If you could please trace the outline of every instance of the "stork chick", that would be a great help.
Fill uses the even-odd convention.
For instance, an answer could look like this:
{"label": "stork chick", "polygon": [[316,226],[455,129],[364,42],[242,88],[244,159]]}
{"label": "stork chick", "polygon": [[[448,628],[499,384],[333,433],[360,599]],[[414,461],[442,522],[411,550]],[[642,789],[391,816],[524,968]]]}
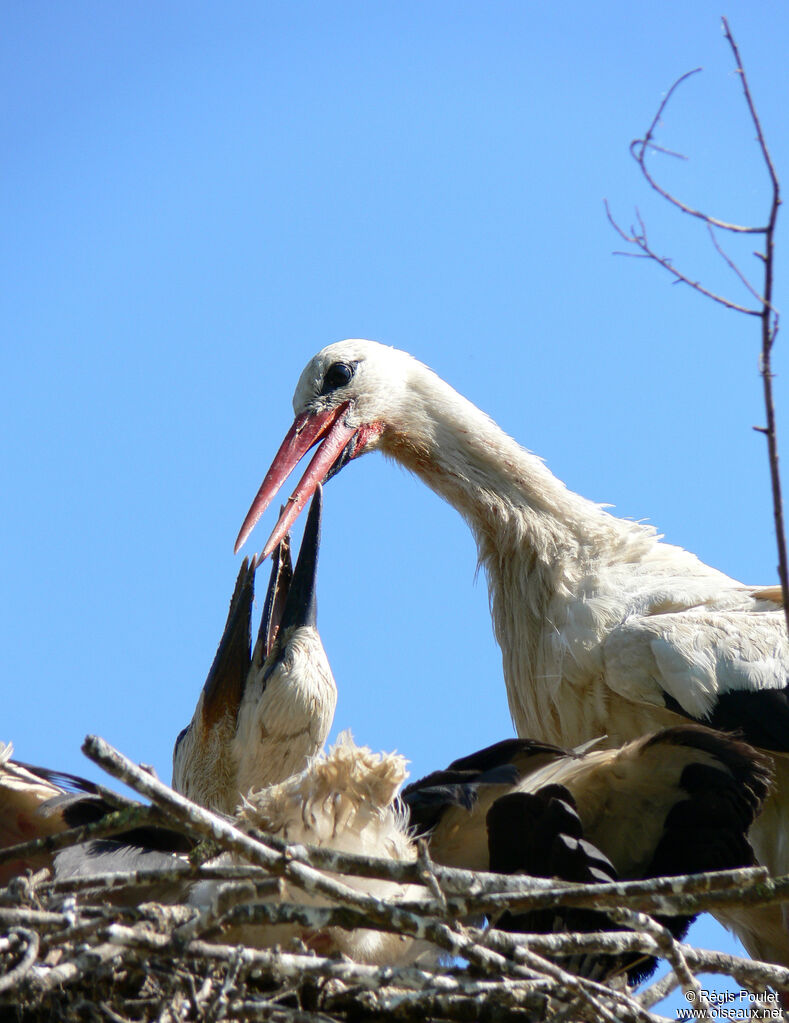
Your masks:
{"label": "stork chick", "polygon": [[[413,861],[418,857],[407,813],[397,797],[407,774],[405,757],[395,754],[374,754],[369,748],[356,746],[349,732],[342,733],[329,751],[316,756],[301,772],[276,785],[248,793],[236,817],[242,827],[264,831],[293,844],[304,844],[387,859]],[[318,931],[292,926],[237,925],[224,933],[224,940],[258,946],[273,945],[297,936],[323,953],[340,952],[359,962],[392,965],[415,961],[427,954],[428,944],[384,931],[363,929],[347,930],[337,927]],[[344,876],[338,880],[362,892],[394,903],[418,898],[424,894],[419,885],[400,884],[371,878]],[[329,904],[322,896],[312,896],[297,886],[284,882],[279,892],[282,900],[317,906]],[[190,898],[190,902],[206,903],[221,892],[221,886],[206,882]]]}
{"label": "stork chick", "polygon": [[258,636],[252,651],[250,626],[256,563],[244,561],[239,572],[222,638],[190,724],[177,737],[173,755],[173,788],[208,808],[232,813],[249,790],[280,782],[303,768],[308,759],[322,749],[332,723],[337,697],[335,684],[317,629],[316,575],[320,541],[321,495],[317,490],[309,514],[295,570],[291,570],[289,538],[284,537],[276,550]]}
{"label": "stork chick", "polygon": [[[725,729],[740,729],[748,742],[772,753],[777,786],[750,834],[759,861],[776,874],[789,873],[789,642],[778,588],[746,586],[706,565],[689,552],[662,542],[653,527],[616,518],[599,506],[569,491],[536,456],[521,447],[488,417],[425,366],[406,353],[366,340],[348,340],[328,346],[310,361],[300,377],[294,398],[295,421],[278,451],[238,535],[240,547],[298,461],[316,442],[320,444],[265,548],[264,555],[292,523],[316,486],[359,455],[377,448],[409,469],[462,514],[473,532],[489,584],[494,631],[500,645],[511,713],[518,733],[572,748],[604,734],[610,747],[689,719]],[[789,938],[778,907],[753,910],[737,931],[752,955],[789,964]]]}

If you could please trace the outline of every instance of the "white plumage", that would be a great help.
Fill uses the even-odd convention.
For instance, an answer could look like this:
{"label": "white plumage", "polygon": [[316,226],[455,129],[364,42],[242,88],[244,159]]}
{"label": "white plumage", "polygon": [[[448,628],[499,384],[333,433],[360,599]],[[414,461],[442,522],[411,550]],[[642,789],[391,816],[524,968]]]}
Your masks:
{"label": "white plumage", "polygon": [[[424,365],[403,352],[365,340],[351,340],[330,345],[313,358],[302,373],[293,399],[297,419],[280,449],[238,536],[242,543],[293,467],[316,441],[322,442],[267,546],[266,552],[293,520],[319,481],[358,455],[377,448],[397,460],[458,509],[472,529],[489,582],[494,630],[501,648],[510,709],[518,732],[570,747],[604,734],[612,746],[689,717],[723,727],[743,727],[746,739],[775,753],[776,791],[751,833],[760,861],[776,873],[789,872],[789,716],[786,699],[789,652],[784,619],[775,588],[748,587],[707,566],[690,553],[662,542],[653,528],[614,517],[599,506],[569,491],[541,462]],[[778,908],[753,912],[751,927],[740,927],[741,936],[753,954],[789,963],[789,943]]]}

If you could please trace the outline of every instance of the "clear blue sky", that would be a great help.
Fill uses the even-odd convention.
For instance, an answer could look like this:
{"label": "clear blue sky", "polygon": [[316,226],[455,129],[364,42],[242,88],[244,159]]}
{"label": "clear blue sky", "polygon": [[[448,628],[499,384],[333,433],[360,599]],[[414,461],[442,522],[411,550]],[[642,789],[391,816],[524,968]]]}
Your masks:
{"label": "clear blue sky", "polygon": [[[763,438],[756,323],[713,307],[651,265],[611,256],[618,243],[603,213],[604,196],[626,225],[639,205],[656,246],[714,286],[743,295],[698,225],[685,223],[650,195],[627,151],[678,74],[703,64],[669,109],[658,140],[691,160],[654,159],[653,166],[688,199],[729,220],[764,220],[768,193],[718,15],[727,13],[738,38],[775,160],[789,188],[789,7],[775,4],[587,3],[85,3],[6,4],[0,52],[4,163],[2,280],[5,286],[2,386],[4,515],[2,644],[6,682],[2,739],[12,739],[21,758],[94,775],[78,751],[84,734],[95,731],[169,780],[172,740],[189,718],[217,643],[237,568],[231,543],[291,416],[290,396],[304,362],[330,340],[363,335],[412,351],[495,418],[577,491],[642,520],[721,569],[756,584],[776,580],[770,499]],[[327,489],[320,585],[320,624],[341,694],[335,724],[375,748],[402,750],[421,773],[512,732],[472,538],[456,514],[398,468],[373,455],[353,465]],[[784,334],[775,353],[781,425],[788,407]],[[786,217],[779,233],[777,305],[786,308]]]}

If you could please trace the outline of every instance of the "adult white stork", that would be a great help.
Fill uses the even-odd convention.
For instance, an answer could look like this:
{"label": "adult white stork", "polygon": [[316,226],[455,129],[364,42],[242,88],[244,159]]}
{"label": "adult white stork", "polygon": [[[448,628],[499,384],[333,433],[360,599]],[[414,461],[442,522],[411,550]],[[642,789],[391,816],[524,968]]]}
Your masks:
{"label": "adult white stork", "polygon": [[178,735],[173,754],[173,788],[202,805],[231,814],[250,790],[275,784],[302,770],[308,759],[322,750],[333,720],[337,696],[335,683],[317,628],[316,576],[320,536],[322,497],[318,487],[310,510],[295,569],[291,570],[289,538],[284,536],[275,554],[257,640],[252,650],[250,630],[256,563],[244,561],[239,572],[223,634],[190,724]]}
{"label": "adult white stork", "polygon": [[[409,354],[369,341],[351,339],[328,346],[307,363],[294,395],[295,421],[278,451],[238,536],[239,548],[301,457],[316,443],[320,444],[264,550],[266,555],[293,522],[317,485],[364,452],[379,449],[412,471],[463,515],[473,532],[488,578],[495,635],[500,645],[510,708],[518,733],[572,747],[601,735],[612,746],[689,718],[720,728],[740,729],[748,741],[773,753],[777,787],[750,834],[759,860],[777,874],[789,872],[789,688],[789,644],[777,587],[748,587],[702,563],[695,555],[662,542],[652,527],[616,518],[599,506],[571,492],[533,455],[510,438],[487,416]],[[789,940],[779,907],[752,912],[737,931],[752,954],[789,964]]]}

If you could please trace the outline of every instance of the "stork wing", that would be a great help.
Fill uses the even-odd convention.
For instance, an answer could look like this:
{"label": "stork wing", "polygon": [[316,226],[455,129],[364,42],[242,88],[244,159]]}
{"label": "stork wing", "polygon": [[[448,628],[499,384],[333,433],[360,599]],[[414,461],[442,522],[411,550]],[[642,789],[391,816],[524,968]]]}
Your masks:
{"label": "stork wing", "polygon": [[630,619],[612,631],[603,645],[604,675],[608,687],[630,700],[660,706],[717,728],[741,731],[748,741],[762,748],[789,753],[789,646],[784,615],[776,611],[713,611],[702,609]]}
{"label": "stork wing", "polygon": [[[528,739],[507,739],[454,761],[444,770],[439,770],[411,783],[402,790],[401,797],[408,809],[412,827],[421,835],[431,832],[450,808],[458,807],[470,812],[482,796],[485,808],[504,791],[517,784],[522,774],[570,754],[561,748]],[[480,835],[485,833],[484,813],[479,813]]]}

